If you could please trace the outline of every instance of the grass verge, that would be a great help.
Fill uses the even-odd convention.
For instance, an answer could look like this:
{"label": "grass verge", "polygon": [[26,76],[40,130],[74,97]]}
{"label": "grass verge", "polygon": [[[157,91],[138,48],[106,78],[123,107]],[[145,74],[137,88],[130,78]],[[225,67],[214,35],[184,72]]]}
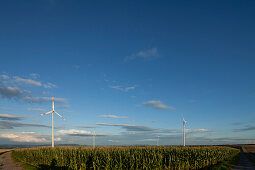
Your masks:
{"label": "grass verge", "polygon": [[39,168],[33,166],[23,162],[17,159],[11,154],[11,157],[14,162],[19,164],[20,166],[26,170],[39,170]]}
{"label": "grass verge", "polygon": [[220,162],[217,164],[213,166],[209,167],[208,167],[202,170],[228,170],[237,165],[240,159],[240,153],[239,153],[230,159]]}

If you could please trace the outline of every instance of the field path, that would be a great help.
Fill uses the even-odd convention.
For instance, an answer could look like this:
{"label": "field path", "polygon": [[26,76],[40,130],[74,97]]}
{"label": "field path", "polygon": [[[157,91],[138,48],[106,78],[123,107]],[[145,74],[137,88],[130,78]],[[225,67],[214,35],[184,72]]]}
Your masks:
{"label": "field path", "polygon": [[232,168],[234,169],[231,170],[255,170],[255,166],[254,165],[245,154],[241,149],[239,164]]}
{"label": "field path", "polygon": [[0,169],[3,170],[25,170],[22,168],[16,163],[11,159],[11,151],[9,151],[0,155]]}

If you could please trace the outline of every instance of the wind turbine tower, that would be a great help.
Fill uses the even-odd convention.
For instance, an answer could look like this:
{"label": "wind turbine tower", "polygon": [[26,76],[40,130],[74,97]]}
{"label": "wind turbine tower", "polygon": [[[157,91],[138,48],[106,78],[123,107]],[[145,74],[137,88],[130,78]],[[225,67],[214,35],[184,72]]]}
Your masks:
{"label": "wind turbine tower", "polygon": [[157,136],[157,146],[159,146],[159,137],[161,136]]}
{"label": "wind turbine tower", "polygon": [[95,148],[95,137],[96,135],[95,130],[94,128],[93,137],[93,148]]}
{"label": "wind turbine tower", "polygon": [[55,113],[60,117],[65,120],[63,117],[54,110],[54,99],[52,96],[52,110],[46,113],[41,114],[40,116],[47,115],[45,114],[50,114],[51,112],[52,116],[52,148],[54,148],[54,113]]}
{"label": "wind turbine tower", "polygon": [[186,124],[187,122],[184,118],[183,116],[183,146],[187,145],[186,144],[185,141],[186,143],[185,138],[186,138],[185,133]]}

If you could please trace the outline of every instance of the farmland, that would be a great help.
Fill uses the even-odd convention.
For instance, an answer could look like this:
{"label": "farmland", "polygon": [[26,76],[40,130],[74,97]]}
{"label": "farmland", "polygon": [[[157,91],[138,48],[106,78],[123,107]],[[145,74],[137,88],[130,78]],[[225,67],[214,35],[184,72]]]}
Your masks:
{"label": "farmland", "polygon": [[243,145],[241,146],[244,152],[249,153],[255,154],[255,145]]}
{"label": "farmland", "polygon": [[12,149],[0,149],[0,154],[11,150]]}
{"label": "farmland", "polygon": [[239,154],[239,150],[233,148],[220,146],[190,147],[166,147],[168,146],[153,147],[149,146],[143,147],[129,146],[131,147],[96,147],[95,149],[88,147],[81,147],[77,148],[71,147],[58,147],[53,149],[48,147],[42,148],[20,149],[14,150],[12,153],[13,158],[21,162],[32,165],[39,168],[43,168],[47,169],[51,168],[72,169],[198,169],[210,167],[223,161],[232,159]]}

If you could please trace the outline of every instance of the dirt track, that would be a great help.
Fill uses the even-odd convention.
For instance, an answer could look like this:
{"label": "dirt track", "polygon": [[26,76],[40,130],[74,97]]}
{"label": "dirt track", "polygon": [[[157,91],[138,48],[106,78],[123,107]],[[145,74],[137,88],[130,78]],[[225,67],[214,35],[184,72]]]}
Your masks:
{"label": "dirt track", "polygon": [[0,154],[0,169],[3,170],[25,170],[22,168],[11,159],[11,151],[9,151],[5,153],[4,152],[1,156]]}
{"label": "dirt track", "polygon": [[232,170],[255,170],[255,166],[254,165],[245,154],[245,153],[241,151],[240,155],[240,159],[238,165],[232,168]]}

